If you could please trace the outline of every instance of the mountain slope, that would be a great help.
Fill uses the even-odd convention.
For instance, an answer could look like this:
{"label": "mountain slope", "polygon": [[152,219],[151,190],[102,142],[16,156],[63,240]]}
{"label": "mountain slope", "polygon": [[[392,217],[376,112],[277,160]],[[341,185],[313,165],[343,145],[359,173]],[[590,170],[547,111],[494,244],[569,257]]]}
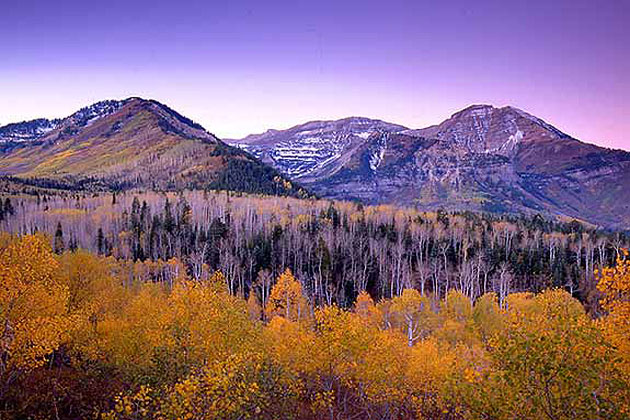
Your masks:
{"label": "mountain slope", "polygon": [[75,186],[106,188],[121,188],[144,187],[167,189],[194,188],[222,188],[253,192],[298,194],[298,186],[294,188],[274,170],[245,152],[225,144],[202,127],[157,101],[130,98],[122,101],[104,101],[85,108],[66,118],[56,121],[53,128],[23,142],[15,143],[0,156],[0,174],[14,176],[24,179],[48,180]]}
{"label": "mountain slope", "polygon": [[[376,130],[366,138],[354,143],[332,171],[313,171],[299,177],[300,182],[319,195],[337,199],[359,200],[365,203],[392,203],[417,207],[423,209],[477,210],[513,213],[542,213],[581,219],[609,227],[630,227],[630,156],[628,152],[611,150],[580,142],[541,120],[513,107],[496,108],[488,105],[474,105],[457,113],[439,125],[417,130]],[[293,141],[292,132],[273,132],[275,137],[289,144]],[[276,167],[282,171],[285,167],[276,163]]]}

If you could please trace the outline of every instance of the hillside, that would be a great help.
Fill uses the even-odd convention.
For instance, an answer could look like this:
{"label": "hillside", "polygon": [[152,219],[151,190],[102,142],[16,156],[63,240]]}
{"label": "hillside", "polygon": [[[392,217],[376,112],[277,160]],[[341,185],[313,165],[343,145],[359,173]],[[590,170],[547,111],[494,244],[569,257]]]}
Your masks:
{"label": "hillside", "polygon": [[157,101],[131,98],[121,101],[104,101],[85,108],[66,118],[59,120],[38,120],[0,127],[5,152],[0,155],[0,174],[34,182],[85,188],[124,189],[136,187],[164,189],[199,188],[223,189],[295,195],[299,194],[299,189],[284,179],[274,170],[245,152],[225,144],[199,125]]}
{"label": "hillside", "polygon": [[[626,228],[630,226],[630,191],[625,187],[630,178],[630,152],[611,150],[580,142],[538,118],[512,107],[498,108],[486,105],[474,105],[457,113],[439,125],[417,130],[407,130],[393,124],[375,128],[362,138],[354,138],[349,147],[342,136],[317,141],[317,133],[312,133],[310,142],[327,150],[336,149],[342,150],[315,169],[298,175],[300,182],[321,196],[338,199],[355,200],[370,204],[389,203],[416,207],[423,210],[437,209],[486,211],[502,213],[541,213],[563,217],[576,218],[604,226]],[[261,145],[251,136],[235,142],[241,147],[260,150],[262,155],[276,155],[281,151],[286,155],[302,156],[298,147],[291,151],[286,148],[299,142],[301,136],[293,130],[272,131],[271,139]],[[293,175],[279,160],[267,160],[289,176]],[[294,167],[310,161],[308,157],[293,157]]]}

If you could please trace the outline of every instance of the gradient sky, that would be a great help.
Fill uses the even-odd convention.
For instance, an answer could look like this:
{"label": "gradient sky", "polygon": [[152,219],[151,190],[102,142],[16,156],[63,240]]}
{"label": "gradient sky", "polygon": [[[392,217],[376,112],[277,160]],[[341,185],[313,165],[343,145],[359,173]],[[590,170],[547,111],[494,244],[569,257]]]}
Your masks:
{"label": "gradient sky", "polygon": [[332,119],[355,115],[378,118],[418,128],[439,122],[458,110],[474,103],[516,106],[542,118],[575,137],[597,144],[630,150],[630,0],[430,1],[315,1],[155,1],[50,1],[8,0],[0,4],[0,124],[41,117],[61,117],[100,99],[141,96],[160,100],[224,138],[235,138],[272,128],[284,128],[313,119]]}

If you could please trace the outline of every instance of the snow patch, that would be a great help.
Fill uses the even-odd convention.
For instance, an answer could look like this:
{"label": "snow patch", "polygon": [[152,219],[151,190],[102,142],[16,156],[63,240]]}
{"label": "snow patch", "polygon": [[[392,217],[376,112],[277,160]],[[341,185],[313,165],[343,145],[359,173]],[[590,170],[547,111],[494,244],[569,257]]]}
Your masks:
{"label": "snow patch", "polygon": [[[244,149],[258,157],[263,156],[268,157],[279,171],[296,179],[300,179],[335,163],[341,158],[351,145],[367,140],[375,133],[404,131],[405,127],[365,118],[348,118],[343,120],[331,121],[315,121],[283,131],[269,131],[263,135],[256,138],[257,144],[232,143],[235,146]],[[384,151],[373,157],[371,166],[378,167]]]}
{"label": "snow patch", "polygon": [[382,162],[384,157],[385,151],[385,146],[380,144],[378,150],[376,150],[370,155],[369,162],[370,169],[374,172],[375,172]]}
{"label": "snow patch", "polygon": [[509,147],[511,149],[515,147],[518,143],[520,143],[523,138],[524,134],[521,130],[517,130],[515,134],[509,136],[508,140],[503,146]]}
{"label": "snow patch", "polygon": [[522,140],[524,136],[524,132],[517,128],[517,131],[513,134],[508,137],[508,140],[498,147],[490,149],[487,149],[483,152],[488,153],[508,153],[514,150],[514,149]]}

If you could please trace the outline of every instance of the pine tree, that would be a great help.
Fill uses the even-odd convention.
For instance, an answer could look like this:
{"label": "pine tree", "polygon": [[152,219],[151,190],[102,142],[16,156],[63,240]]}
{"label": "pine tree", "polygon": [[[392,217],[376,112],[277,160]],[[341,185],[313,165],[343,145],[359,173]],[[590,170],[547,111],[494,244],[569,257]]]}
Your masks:
{"label": "pine tree", "polygon": [[54,241],[54,252],[58,254],[62,254],[64,252],[65,246],[63,236],[63,232],[62,227],[60,222],[58,222],[55,234]]}
{"label": "pine tree", "polygon": [[102,228],[99,227],[97,234],[97,244],[98,254],[100,255],[104,253],[104,236]]}
{"label": "pine tree", "polygon": [[15,211],[13,206],[9,197],[8,196],[5,200],[4,205],[4,213],[10,215],[14,215],[14,213]]}

